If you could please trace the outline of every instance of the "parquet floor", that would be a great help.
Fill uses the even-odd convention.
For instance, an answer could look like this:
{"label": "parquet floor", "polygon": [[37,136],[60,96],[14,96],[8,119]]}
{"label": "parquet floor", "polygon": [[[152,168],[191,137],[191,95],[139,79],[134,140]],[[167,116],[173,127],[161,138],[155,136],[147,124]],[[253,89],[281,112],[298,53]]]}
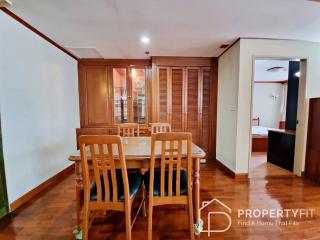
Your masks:
{"label": "parquet floor", "polygon": [[[260,240],[269,239],[307,239],[311,240],[320,239],[320,186],[303,179],[291,176],[275,176],[271,178],[258,177],[247,180],[234,180],[213,166],[208,165],[202,166],[201,175],[201,196],[202,200],[218,199],[228,206],[232,211],[230,215],[232,220],[231,228],[225,232],[219,233],[212,233],[209,238],[207,233],[201,233],[200,239],[254,239]],[[0,226],[0,240],[19,239],[43,240],[60,239],[73,239],[72,230],[76,223],[75,204],[75,175],[70,175],[16,212],[11,222]],[[188,239],[188,225],[187,210],[180,207],[170,207],[154,209],[154,239]],[[118,213],[110,212],[106,217],[102,214],[98,217],[90,231],[91,239],[125,239],[124,216]],[[247,219],[242,216],[238,218],[238,212],[241,208],[250,210],[259,209],[289,209],[310,208],[314,209],[314,217],[291,218],[274,218],[270,216],[259,217],[252,219]],[[133,229],[133,239],[146,239],[147,219],[140,216]],[[213,215],[211,219],[211,228],[222,229],[228,225],[228,218],[224,215]],[[219,204],[210,204],[201,214],[207,229],[207,216],[209,211],[229,211]],[[293,221],[297,221],[298,225],[284,225],[285,221]],[[256,225],[249,224],[251,220],[256,222]],[[281,225],[278,220],[282,220]]]}

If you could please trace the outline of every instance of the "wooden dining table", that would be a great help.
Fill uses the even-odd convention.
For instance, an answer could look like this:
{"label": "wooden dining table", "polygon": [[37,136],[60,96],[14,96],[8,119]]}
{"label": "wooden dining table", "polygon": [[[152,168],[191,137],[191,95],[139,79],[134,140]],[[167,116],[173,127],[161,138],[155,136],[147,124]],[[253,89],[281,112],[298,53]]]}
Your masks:
{"label": "wooden dining table", "polygon": [[[126,165],[128,169],[147,169],[150,167],[151,147],[151,137],[123,137],[123,149],[126,161]],[[206,154],[201,148],[194,144],[192,144],[192,157],[193,161],[192,165],[193,171],[193,183],[192,188],[194,203],[195,229],[195,233],[198,233],[202,226],[202,222],[199,211],[200,205],[200,159],[204,158]],[[77,221],[79,227],[81,222],[82,200],[82,194],[83,190],[82,177],[81,160],[80,151],[77,151],[69,156],[68,160],[75,163],[76,183],[76,190],[77,198],[76,196],[77,208]],[[161,150],[160,145],[156,145],[155,150],[157,156],[161,156]],[[186,155],[187,149],[186,143],[183,143],[182,150],[182,155]],[[90,160],[90,154],[88,154],[88,160]],[[115,167],[120,168],[120,165]]]}

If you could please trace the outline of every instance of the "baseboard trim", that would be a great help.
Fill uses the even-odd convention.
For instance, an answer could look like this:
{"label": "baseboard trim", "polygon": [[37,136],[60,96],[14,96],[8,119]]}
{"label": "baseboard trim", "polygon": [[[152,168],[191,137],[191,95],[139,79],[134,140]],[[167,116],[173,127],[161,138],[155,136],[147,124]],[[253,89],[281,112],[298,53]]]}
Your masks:
{"label": "baseboard trim", "polygon": [[243,180],[248,179],[248,174],[246,173],[236,173],[226,166],[221,162],[217,159],[214,161],[214,165],[218,168],[224,172],[229,176],[237,180]]}
{"label": "baseboard trim", "polygon": [[35,197],[40,193],[48,188],[53,184],[64,178],[65,176],[74,171],[74,164],[72,164],[52,177],[45,181],[35,188],[25,194],[10,204],[10,208],[11,212],[16,210],[23,205]]}
{"label": "baseboard trim", "polygon": [[0,219],[0,229],[7,225],[11,222],[13,215],[12,217],[13,213],[11,212],[10,212],[1,218]]}

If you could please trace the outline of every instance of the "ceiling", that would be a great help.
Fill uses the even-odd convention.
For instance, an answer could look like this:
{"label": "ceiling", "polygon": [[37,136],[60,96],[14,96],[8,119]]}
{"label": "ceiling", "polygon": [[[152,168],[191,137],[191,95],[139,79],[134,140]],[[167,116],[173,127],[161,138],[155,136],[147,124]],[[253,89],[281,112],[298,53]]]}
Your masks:
{"label": "ceiling", "polygon": [[[102,58],[147,58],[144,51],[150,51],[150,56],[200,56],[207,57],[218,56],[224,50],[218,48],[222,44],[231,43],[239,37],[249,37],[294,39],[320,42],[320,4],[312,1],[302,0],[202,0],[198,1],[192,0],[122,0],[12,0],[13,4],[9,9],[17,15],[62,46],[68,48],[80,58]],[[149,44],[143,45],[140,41],[141,36],[148,36],[151,40]]]}

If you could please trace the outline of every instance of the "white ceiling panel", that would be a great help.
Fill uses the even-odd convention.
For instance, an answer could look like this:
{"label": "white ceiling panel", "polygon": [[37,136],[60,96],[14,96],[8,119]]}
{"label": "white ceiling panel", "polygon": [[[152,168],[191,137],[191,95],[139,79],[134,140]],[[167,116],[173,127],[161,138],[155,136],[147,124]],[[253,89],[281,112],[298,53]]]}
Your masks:
{"label": "white ceiling panel", "polygon": [[[94,48],[105,58],[146,58],[145,51],[150,51],[150,56],[218,56],[223,50],[218,48],[221,44],[230,43],[239,37],[254,37],[292,39],[320,42],[320,3],[304,0],[169,0],[53,0],[15,0],[10,10],[61,45],[73,48],[81,48],[86,45]],[[141,36],[148,36],[151,40],[149,44],[143,45],[140,41]],[[90,53],[82,52],[79,57],[91,57]]]}

